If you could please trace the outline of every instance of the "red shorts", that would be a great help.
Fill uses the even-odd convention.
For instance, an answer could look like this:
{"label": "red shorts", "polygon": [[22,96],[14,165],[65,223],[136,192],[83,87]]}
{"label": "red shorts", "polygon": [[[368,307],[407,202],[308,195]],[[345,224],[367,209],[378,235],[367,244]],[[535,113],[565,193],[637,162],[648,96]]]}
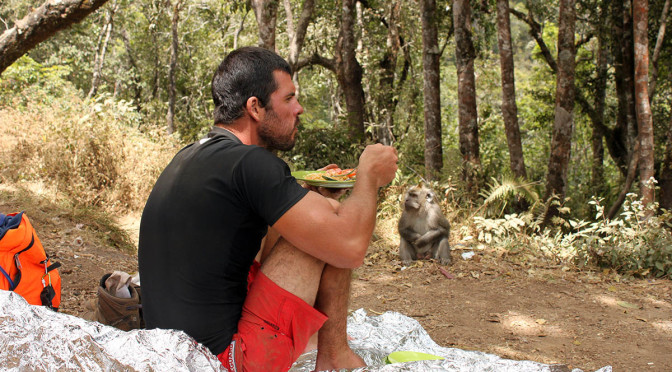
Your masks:
{"label": "red shorts", "polygon": [[218,358],[229,371],[269,371],[287,371],[303,352],[311,336],[321,328],[327,317],[295,295],[281,288],[260,271],[260,264],[255,261],[248,276],[248,293],[243,306],[242,316],[238,324],[238,333],[234,334],[232,341],[225,351],[218,355]]}

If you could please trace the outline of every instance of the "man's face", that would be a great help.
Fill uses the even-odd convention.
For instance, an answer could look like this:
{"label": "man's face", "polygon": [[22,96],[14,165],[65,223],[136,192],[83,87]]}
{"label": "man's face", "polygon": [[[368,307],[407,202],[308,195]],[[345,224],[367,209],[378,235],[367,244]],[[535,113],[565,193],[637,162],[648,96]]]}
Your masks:
{"label": "man's face", "polygon": [[270,95],[270,100],[264,109],[265,113],[258,130],[258,134],[261,142],[260,145],[270,150],[275,150],[286,151],[292,149],[295,143],[295,137],[298,129],[299,117],[303,110],[296,97],[296,91],[290,75],[283,71],[274,71],[274,77],[278,88]]}

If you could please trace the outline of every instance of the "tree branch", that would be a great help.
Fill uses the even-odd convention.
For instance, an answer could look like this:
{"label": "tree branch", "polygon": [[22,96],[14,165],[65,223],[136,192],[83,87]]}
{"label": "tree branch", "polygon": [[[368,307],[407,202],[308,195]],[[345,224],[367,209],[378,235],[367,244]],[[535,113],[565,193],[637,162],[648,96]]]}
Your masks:
{"label": "tree branch", "polygon": [[664,4],[662,13],[660,19],[660,24],[655,46],[654,49],[651,62],[651,70],[649,86],[649,99],[651,103],[655,95],[658,72],[657,68],[666,28],[666,23],[667,17],[669,10],[670,4],[670,0],[666,0]]}
{"label": "tree branch", "polygon": [[7,30],[0,36],[0,74],[15,61],[41,42],[47,39],[57,32],[77,23],[106,3],[109,0],[48,0],[38,8],[16,23],[14,27]]}
{"label": "tree branch", "polygon": [[298,71],[303,68],[308,66],[317,65],[324,67],[331,71],[336,72],[336,66],[335,61],[332,57],[331,59],[323,57],[316,52],[315,51],[312,55],[307,58],[302,59],[297,62],[296,71]]}
{"label": "tree branch", "polygon": [[526,23],[530,26],[530,34],[537,42],[541,50],[542,55],[554,73],[557,73],[557,64],[552,55],[542,36],[541,26],[533,17],[531,12],[525,14],[517,10],[510,8],[510,12],[519,19]]}
{"label": "tree branch", "polygon": [[575,45],[575,49],[577,50],[582,46],[590,41],[594,36],[595,35],[591,32],[589,32],[589,33],[585,35],[578,40]]}

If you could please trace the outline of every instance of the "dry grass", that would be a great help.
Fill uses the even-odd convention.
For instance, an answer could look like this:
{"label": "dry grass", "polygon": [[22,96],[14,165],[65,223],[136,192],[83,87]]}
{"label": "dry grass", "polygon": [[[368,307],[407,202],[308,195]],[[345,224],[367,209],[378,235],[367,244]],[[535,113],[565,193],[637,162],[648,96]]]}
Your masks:
{"label": "dry grass", "polygon": [[125,102],[116,102],[111,99],[92,103],[83,101],[74,93],[52,102],[31,102],[17,107],[7,106],[0,108],[0,126],[3,130],[0,139],[0,182],[19,185],[23,183],[39,184],[54,193],[62,195],[78,207],[98,207],[109,212],[141,209],[157,177],[179,147],[178,142],[164,135],[148,135],[133,127],[134,114]]}

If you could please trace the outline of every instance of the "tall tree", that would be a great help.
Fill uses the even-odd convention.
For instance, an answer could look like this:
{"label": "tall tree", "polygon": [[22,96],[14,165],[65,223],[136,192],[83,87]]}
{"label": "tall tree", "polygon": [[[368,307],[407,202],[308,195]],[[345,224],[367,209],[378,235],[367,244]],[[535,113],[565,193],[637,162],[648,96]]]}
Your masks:
{"label": "tall tree", "polygon": [[118,2],[114,1],[111,9],[108,9],[106,14],[104,27],[102,29],[100,34],[99,41],[97,44],[94,62],[94,68],[92,76],[91,88],[87,96],[88,99],[94,96],[97,92],[108,46],[112,33],[114,25],[114,18],[115,14],[118,9]]}
{"label": "tall tree", "polygon": [[648,44],[648,17],[649,7],[648,0],[633,0],[634,49],[635,71],[634,77],[635,85],[635,96],[640,152],[639,176],[640,180],[640,191],[643,204],[647,206],[655,201],[654,186],[650,181],[654,176],[654,139],[652,118],[648,90],[649,55]]}
{"label": "tall tree", "polygon": [[429,180],[435,180],[439,178],[443,163],[443,158],[441,134],[440,78],[440,51],[438,43],[438,29],[436,0],[421,0],[421,11],[423,50],[423,74],[424,78],[423,93],[424,101],[425,163],[425,177]]}
{"label": "tall tree", "polygon": [[107,0],[49,0],[20,20],[13,27],[8,29],[0,36],[0,74],[12,63],[38,44],[47,39],[57,32],[67,28],[73,24],[78,23],[88,15],[105,4]]}
{"label": "tall tree", "polygon": [[634,57],[632,17],[630,0],[614,1],[612,5],[612,49],[614,69],[614,78],[618,105],[616,125],[613,130],[611,138],[606,137],[606,141],[610,154],[625,177],[625,179],[618,196],[610,208],[607,217],[612,218],[616,215],[636,178],[639,163],[640,145],[637,139],[637,122],[634,98]]}
{"label": "tall tree", "polygon": [[284,4],[287,20],[287,31],[289,39],[289,53],[288,60],[293,72],[293,80],[297,90],[297,97],[300,93],[300,86],[298,77],[299,67],[298,69],[299,57],[304,44],[308,26],[312,17],[315,5],[313,0],[304,0],[301,12],[298,21],[295,26],[293,13],[290,0],[284,0]]}
{"label": "tall tree", "polygon": [[[635,142],[629,140],[631,133],[628,129],[633,123],[629,121],[632,117],[628,115],[628,108],[631,107],[634,113],[634,105],[628,105],[628,97],[633,97],[626,95],[626,79],[627,75],[625,72],[631,64],[627,65],[624,61],[629,59],[623,57],[626,48],[622,45],[628,42],[623,40],[628,36],[624,31],[623,16],[623,4],[616,0],[613,7],[613,48],[615,77],[619,103],[618,117],[617,124],[613,129],[604,125],[603,115],[597,102],[594,108],[577,85],[575,89],[576,100],[580,105],[582,109],[589,117],[592,124],[598,133],[602,132],[606,140],[607,147],[610,155],[624,176],[626,175],[629,166],[632,149],[630,145]],[[535,40],[540,49],[542,56],[552,71],[557,74],[558,65],[549,48],[544,41],[542,33],[542,25],[536,21],[532,11],[528,10],[527,14],[511,8],[510,12],[519,19],[528,24],[530,28],[529,33]],[[608,8],[608,4],[604,5]]]}
{"label": "tall tree", "polygon": [[605,192],[604,171],[604,138],[607,130],[604,123],[606,91],[608,76],[608,57],[609,29],[608,25],[609,7],[611,0],[603,0],[600,4],[597,22],[595,26],[597,35],[597,64],[596,76],[593,87],[594,96],[593,113],[589,115],[593,122],[591,140],[592,157],[591,174],[591,184],[594,195],[601,195]]}
{"label": "tall tree", "polygon": [[278,0],[251,0],[251,5],[254,10],[259,30],[260,46],[270,50],[276,51],[276,26],[277,16]]}
{"label": "tall tree", "polygon": [[[386,145],[391,145],[394,140],[393,127],[394,129],[394,115],[398,101],[395,92],[395,78],[398,58],[401,45],[401,38],[399,34],[399,22],[401,3],[399,0],[387,2],[385,10],[385,17],[381,20],[387,28],[387,35],[386,48],[379,62],[381,73],[378,79],[379,92],[377,95],[377,103],[379,115],[378,122],[376,128],[376,137],[379,142]],[[405,78],[405,74],[402,70],[401,83]]]}
{"label": "tall tree", "polygon": [[[573,129],[573,111],[575,95],[574,87],[575,73],[575,47],[574,43],[575,23],[575,0],[560,0],[558,32],[558,45],[556,87],[555,116],[550,149],[546,189],[546,198],[556,195],[564,200],[567,184],[567,177]],[[553,216],[557,216],[558,208],[552,204],[544,220],[544,225],[548,224]]]}
{"label": "tall tree", "polygon": [[136,110],[141,113],[142,107],[142,101],[143,85],[140,78],[139,67],[137,63],[137,58],[133,49],[132,49],[127,30],[125,28],[121,30],[122,41],[123,40],[128,60],[128,64],[130,65],[132,72],[132,77],[129,82],[134,91],[133,100],[136,106]]}
{"label": "tall tree", "polygon": [[668,126],[665,151],[661,168],[660,181],[660,207],[668,210],[672,210],[672,115]]}
{"label": "tall tree", "polygon": [[453,0],[453,12],[456,47],[456,59],[458,79],[459,125],[459,137],[460,149],[463,159],[463,176],[468,192],[472,198],[478,195],[478,176],[480,168],[480,157],[478,124],[475,79],[474,67],[475,51],[472,40],[471,25],[471,8],[469,0]]}
{"label": "tall tree", "polygon": [[666,22],[668,17],[670,5],[670,0],[666,0],[663,6],[663,9],[660,17],[659,28],[653,53],[651,63],[651,70],[649,82],[649,98],[652,103],[655,95],[656,85],[658,74],[658,63],[663,44],[666,28]]}
{"label": "tall tree", "polygon": [[504,121],[509,152],[511,172],[517,177],[522,178],[527,178],[522,148],[516,100],[515,85],[513,51],[511,37],[509,13],[509,4],[508,0],[497,0],[498,45],[499,49],[502,87],[502,112]]}
{"label": "tall tree", "polygon": [[347,111],[347,120],[351,138],[358,140],[363,140],[364,136],[364,127],[365,107],[364,92],[362,84],[363,69],[356,57],[356,43],[354,34],[355,30],[355,0],[342,0],[341,5],[341,20],[338,38],[336,43],[335,56],[334,60],[337,79],[340,87],[344,91]]}
{"label": "tall tree", "polygon": [[339,17],[340,23],[339,32],[333,52],[334,58],[325,58],[316,51],[312,55],[302,59],[297,63],[297,70],[310,65],[318,65],[328,69],[334,73],[340,89],[345,99],[347,113],[346,117],[350,138],[355,141],[362,141],[364,137],[365,105],[365,96],[362,82],[363,72],[362,67],[357,59],[355,34],[356,0],[340,0],[341,10]]}
{"label": "tall tree", "polygon": [[176,0],[176,1],[173,7],[173,14],[171,24],[171,51],[169,67],[169,79],[168,84],[169,102],[167,116],[166,115],[167,123],[167,133],[172,134],[175,129],[174,124],[176,93],[176,87],[175,76],[177,71],[177,67],[179,42],[178,32],[179,16],[183,2],[183,0]]}

